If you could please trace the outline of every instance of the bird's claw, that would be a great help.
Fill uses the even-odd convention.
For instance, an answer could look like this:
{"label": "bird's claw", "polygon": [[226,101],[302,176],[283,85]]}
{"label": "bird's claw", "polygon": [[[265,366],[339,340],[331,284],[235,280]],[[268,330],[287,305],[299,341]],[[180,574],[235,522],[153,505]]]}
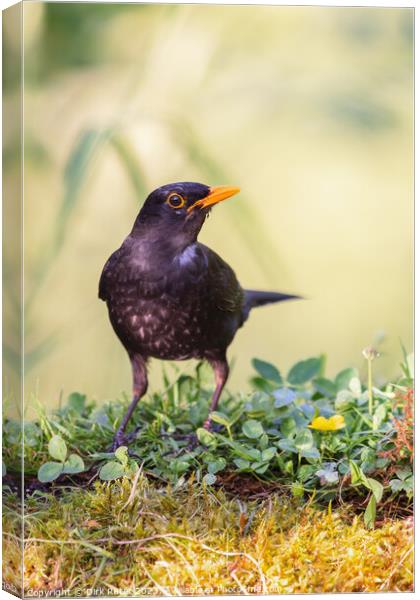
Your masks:
{"label": "bird's claw", "polygon": [[223,425],[219,424],[213,423],[209,417],[203,424],[203,428],[210,432],[215,432],[217,433],[223,430]]}
{"label": "bird's claw", "polygon": [[127,446],[128,442],[125,436],[120,436],[117,434],[114,438],[114,439],[110,448],[110,452],[114,452],[121,446]]}
{"label": "bird's claw", "polygon": [[187,444],[185,448],[187,451],[191,451],[195,449],[200,443],[195,433],[193,433],[186,437],[187,441]]}
{"label": "bird's claw", "polygon": [[128,447],[129,444],[135,439],[137,434],[137,430],[129,434],[125,434],[123,431],[119,431],[115,434],[113,442],[110,451],[115,452],[119,447],[124,446]]}

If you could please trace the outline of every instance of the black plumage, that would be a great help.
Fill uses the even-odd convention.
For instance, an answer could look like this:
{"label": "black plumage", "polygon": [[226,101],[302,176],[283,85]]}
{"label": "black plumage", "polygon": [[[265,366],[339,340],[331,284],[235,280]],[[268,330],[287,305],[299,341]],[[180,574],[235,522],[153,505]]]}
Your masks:
{"label": "black plumage", "polygon": [[[244,323],[253,307],[298,297],[280,293],[243,290],[230,266],[211,249],[197,241],[197,236],[212,206],[238,192],[238,188],[220,187],[213,188],[197,183],[185,182],[165,185],[149,195],[136,219],[132,230],[119,249],[112,254],[105,265],[99,282],[99,297],[107,303],[111,324],[130,357],[133,373],[133,399],[116,435],[114,447],[125,443],[124,431],[138,401],[147,391],[146,362],[151,357],[165,360],[206,359],[215,370],[216,386],[210,409],[214,411],[229,373],[226,351],[236,332]],[[208,418],[203,426],[211,427]]]}

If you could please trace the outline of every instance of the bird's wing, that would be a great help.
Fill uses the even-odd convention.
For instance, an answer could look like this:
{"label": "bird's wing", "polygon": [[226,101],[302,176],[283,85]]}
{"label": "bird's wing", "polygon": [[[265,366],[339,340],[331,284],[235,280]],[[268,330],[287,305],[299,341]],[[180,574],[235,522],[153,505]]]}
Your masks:
{"label": "bird's wing", "polygon": [[106,263],[102,271],[99,283],[99,287],[98,294],[99,298],[104,301],[108,300],[110,295],[112,285],[115,281],[121,249],[121,248],[113,253],[109,258]]}
{"label": "bird's wing", "polygon": [[208,269],[209,294],[213,305],[222,311],[240,314],[243,311],[244,297],[243,291],[239,283],[233,270],[222,258],[209,248],[201,244],[200,245],[207,259]]}

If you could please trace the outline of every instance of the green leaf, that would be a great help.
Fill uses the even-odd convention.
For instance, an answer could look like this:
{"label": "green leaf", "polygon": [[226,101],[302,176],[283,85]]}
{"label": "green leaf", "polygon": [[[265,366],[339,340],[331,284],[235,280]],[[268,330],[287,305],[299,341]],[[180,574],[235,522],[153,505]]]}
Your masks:
{"label": "green leaf", "polygon": [[250,379],[251,386],[257,390],[269,393],[270,392],[272,388],[272,384],[265,379],[261,377],[257,376],[255,376]]}
{"label": "green leaf", "polygon": [[261,419],[265,417],[272,409],[273,405],[273,401],[272,397],[267,394],[263,392],[255,392],[252,396],[249,402],[246,403],[245,407],[245,411],[253,418],[257,419]]}
{"label": "green leaf", "polygon": [[208,463],[208,472],[214,474],[218,472],[223,470],[226,466],[226,460],[222,457],[220,457],[215,460]]}
{"label": "green leaf", "polygon": [[288,452],[292,452],[297,453],[298,451],[292,439],[288,438],[283,438],[285,439],[282,439],[277,442],[277,446],[282,450]]}
{"label": "green leaf", "polygon": [[190,465],[189,462],[178,459],[177,459],[170,461],[170,470],[176,473],[176,474],[180,474],[185,472],[189,469]]}
{"label": "green leaf", "polygon": [[395,492],[400,491],[404,489],[404,481],[403,481],[399,479],[391,479],[389,483],[390,486],[392,491]]}
{"label": "green leaf", "polygon": [[233,461],[238,468],[242,470],[244,469],[248,469],[250,466],[250,462],[247,460],[242,459],[238,458],[239,459],[234,459]]}
{"label": "green leaf", "polygon": [[374,494],[372,494],[370,498],[369,502],[364,514],[364,522],[367,528],[371,529],[374,527],[376,515],[376,500]]}
{"label": "green leaf", "polygon": [[312,421],[315,416],[315,413],[318,409],[312,404],[306,402],[304,403],[299,405],[299,410],[304,414],[305,418],[311,421]]}
{"label": "green leaf", "polygon": [[22,430],[22,426],[20,422],[10,420],[4,424],[3,429],[3,435],[6,434],[7,440],[10,444],[15,444],[21,442]]}
{"label": "green leaf", "polygon": [[412,469],[409,467],[402,467],[404,468],[400,468],[396,469],[396,474],[398,477],[398,478],[402,480],[406,480],[407,478],[412,477],[413,473]]}
{"label": "green leaf", "polygon": [[403,482],[403,486],[404,490],[409,498],[411,498],[413,496],[414,488],[414,483],[413,478],[409,478]]}
{"label": "green leaf", "polygon": [[353,377],[358,377],[358,373],[357,369],[353,368],[348,368],[343,370],[338,373],[335,379],[335,384],[338,391],[344,389],[348,389],[350,381]]}
{"label": "green leaf", "polygon": [[320,458],[320,454],[319,450],[315,447],[311,447],[313,448],[304,449],[300,451],[301,456],[308,459],[314,459],[316,460]]}
{"label": "green leaf", "polygon": [[335,397],[337,390],[336,383],[326,378],[319,377],[313,380],[313,384],[316,390],[324,396],[331,398]]}
{"label": "green leaf", "polygon": [[282,421],[280,427],[281,433],[286,437],[290,437],[296,432],[296,428],[297,428],[295,419],[292,417],[288,417]]}
{"label": "green leaf", "polygon": [[2,462],[2,477],[3,477],[7,474],[7,470],[6,465],[3,460]]}
{"label": "green leaf", "polygon": [[386,457],[380,457],[376,459],[375,463],[374,468],[380,469],[382,470],[383,469],[390,464],[390,459]]}
{"label": "green leaf", "polygon": [[305,464],[300,467],[297,474],[299,481],[303,481],[304,482],[311,478],[315,473],[315,469],[314,465],[307,465]]}
{"label": "green leaf", "polygon": [[253,460],[256,461],[261,461],[262,452],[255,448],[249,448],[248,451],[250,456],[252,456]]}
{"label": "green leaf", "polygon": [[50,440],[48,446],[48,450],[51,457],[61,462],[65,461],[67,454],[67,447],[64,441],[61,436],[55,435]]}
{"label": "green leaf", "polygon": [[351,482],[354,486],[362,482],[361,481],[362,473],[360,468],[354,461],[350,460],[349,462],[351,475]]}
{"label": "green leaf", "polygon": [[260,453],[258,450],[249,448],[246,446],[237,442],[225,439],[226,443],[231,447],[238,456],[246,460],[252,461],[258,459],[260,455]]}
{"label": "green leaf", "polygon": [[213,411],[210,415],[210,419],[215,422],[220,424],[228,428],[230,427],[230,423],[229,419],[226,415],[222,413],[217,411]]}
{"label": "green leaf", "polygon": [[125,446],[119,446],[115,451],[115,456],[120,463],[125,467],[127,466],[128,462],[128,448]]}
{"label": "green leaf", "polygon": [[387,412],[386,406],[383,404],[379,404],[379,405],[376,409],[373,416],[373,425],[374,429],[377,429],[385,420]]}
{"label": "green leaf", "polygon": [[277,451],[278,450],[274,447],[269,447],[261,452],[261,460],[264,462],[270,461],[275,455]]}
{"label": "green leaf", "polygon": [[312,358],[296,363],[291,369],[288,374],[287,378],[288,382],[292,385],[301,385],[305,383],[315,377],[319,372],[321,368],[322,364],[321,358]]}
{"label": "green leaf", "polygon": [[377,503],[381,501],[383,494],[383,485],[379,482],[371,478],[367,478],[368,483]]}
{"label": "green leaf", "polygon": [[76,392],[74,392],[69,395],[67,402],[68,406],[73,409],[78,413],[82,413],[85,407],[86,395]]}
{"label": "green leaf", "polygon": [[268,469],[269,463],[264,463],[260,461],[259,461],[252,463],[250,467],[252,470],[259,474],[262,474]]}
{"label": "green leaf", "polygon": [[243,413],[244,409],[244,408],[241,404],[235,411],[231,413],[229,419],[229,424],[231,428],[241,417]]}
{"label": "green leaf", "polygon": [[292,460],[288,460],[288,461],[284,463],[284,469],[285,473],[292,474],[293,474],[294,469],[293,462]]}
{"label": "green leaf", "polygon": [[274,405],[277,408],[281,408],[290,405],[295,400],[297,395],[296,392],[286,387],[284,387],[273,391],[272,394],[275,400]]}
{"label": "green leaf", "polygon": [[258,373],[262,377],[267,380],[272,381],[278,384],[282,384],[282,379],[281,375],[279,371],[275,366],[270,363],[261,360],[256,358],[252,359],[252,364],[255,369]]}
{"label": "green leaf", "polygon": [[123,476],[125,472],[124,467],[120,462],[116,461],[111,461],[102,466],[99,472],[99,478],[104,481],[108,481],[117,479]]}
{"label": "green leaf", "polygon": [[354,395],[347,389],[341,389],[337,394],[334,405],[337,410],[341,411],[355,403]]}
{"label": "green leaf", "polygon": [[217,440],[213,433],[204,428],[198,428],[196,431],[197,438],[198,440],[202,445],[207,446],[213,445],[218,442],[217,441]]}
{"label": "green leaf", "polygon": [[352,460],[349,461],[351,476],[351,483],[354,485],[363,484],[366,488],[371,489],[367,478],[360,467]]}
{"label": "green leaf", "polygon": [[374,397],[384,400],[393,400],[396,396],[395,392],[386,390],[387,391],[384,391],[372,385],[372,389]]}
{"label": "green leaf", "polygon": [[47,462],[40,467],[38,471],[38,480],[43,483],[47,483],[53,481],[59,477],[63,471],[63,464],[56,462]]}
{"label": "green leaf", "polygon": [[312,432],[308,429],[304,429],[299,431],[294,439],[294,443],[296,447],[300,452],[311,449],[313,446],[313,437]]}
{"label": "green leaf", "polygon": [[260,422],[253,419],[248,419],[250,420],[245,421],[242,427],[242,431],[247,438],[256,439],[262,436],[264,432],[263,428]]}
{"label": "green leaf", "polygon": [[267,433],[264,433],[259,439],[259,448],[262,450],[264,450],[268,448],[269,440]]}
{"label": "green leaf", "polygon": [[25,445],[28,446],[33,447],[37,446],[40,441],[42,437],[42,433],[39,427],[35,423],[31,422],[25,422],[23,425]]}
{"label": "green leaf", "polygon": [[114,452],[97,452],[89,454],[90,458],[94,460],[113,459],[115,455],[114,456]]}
{"label": "green leaf", "polygon": [[349,388],[352,393],[357,397],[359,397],[362,393],[362,387],[360,379],[358,377],[354,377],[350,380],[349,384]]}
{"label": "green leaf", "polygon": [[203,478],[203,482],[204,482],[208,485],[212,485],[216,482],[217,478],[213,473],[207,473]]}
{"label": "green leaf", "polygon": [[126,468],[126,472],[127,470],[132,475],[136,475],[137,471],[138,473],[139,466],[137,462],[133,459],[130,459]]}
{"label": "green leaf", "polygon": [[76,454],[70,454],[68,458],[65,462],[63,468],[63,473],[72,474],[83,472],[85,470],[85,466],[83,461],[81,457]]}

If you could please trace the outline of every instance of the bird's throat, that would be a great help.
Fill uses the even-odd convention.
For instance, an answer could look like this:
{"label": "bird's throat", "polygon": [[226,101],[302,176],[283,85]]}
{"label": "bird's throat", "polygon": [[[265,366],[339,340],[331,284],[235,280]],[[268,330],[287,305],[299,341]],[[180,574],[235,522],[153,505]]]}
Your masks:
{"label": "bird's throat", "polygon": [[195,260],[197,256],[197,251],[198,247],[196,243],[194,243],[187,246],[182,252],[177,255],[177,261],[181,267],[187,266]]}

